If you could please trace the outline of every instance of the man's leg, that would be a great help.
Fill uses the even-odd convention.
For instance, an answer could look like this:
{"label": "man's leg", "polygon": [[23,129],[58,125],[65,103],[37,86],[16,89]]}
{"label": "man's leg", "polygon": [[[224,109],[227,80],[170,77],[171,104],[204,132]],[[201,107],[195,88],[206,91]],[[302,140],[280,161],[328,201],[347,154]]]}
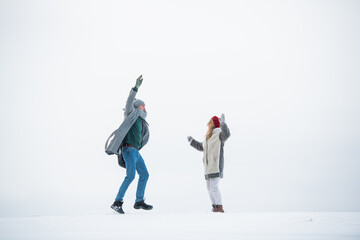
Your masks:
{"label": "man's leg", "polygon": [[135,210],[136,209],[140,209],[149,210],[153,209],[153,206],[149,205],[144,202],[144,195],[147,181],[149,177],[149,173],[148,172],[144,161],[139,152],[139,156],[136,165],[136,169],[139,175],[139,179],[137,188],[136,197],[136,201],[134,205]]}
{"label": "man's leg", "polygon": [[136,202],[138,202],[144,200],[144,197],[146,185],[149,177],[149,173],[148,172],[144,161],[139,152],[138,154],[138,158],[136,164],[136,171],[138,172],[139,176],[138,184],[137,188],[136,197]]}
{"label": "man's leg", "polygon": [[122,154],[125,162],[126,164],[126,176],[120,188],[116,198],[115,200],[117,201],[121,201],[122,203],[125,194],[129,186],[134,179],[135,178],[136,168],[136,163],[138,152],[135,148],[127,147],[122,150]]}

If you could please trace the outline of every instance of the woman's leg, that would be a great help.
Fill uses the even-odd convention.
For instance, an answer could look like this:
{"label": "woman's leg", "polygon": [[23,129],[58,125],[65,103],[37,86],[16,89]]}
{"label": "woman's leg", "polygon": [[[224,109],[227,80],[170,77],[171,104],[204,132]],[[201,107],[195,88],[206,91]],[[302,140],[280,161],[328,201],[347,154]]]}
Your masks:
{"label": "woman's leg", "polygon": [[216,205],[222,205],[222,199],[220,191],[218,186],[220,179],[219,177],[215,178],[212,178],[208,179],[210,183],[209,184],[209,194],[211,195],[212,199],[212,203]]}
{"label": "woman's leg", "polygon": [[216,204],[215,201],[213,194],[211,190],[212,189],[211,184],[211,178],[210,178],[206,180],[207,188],[208,192],[212,205]]}

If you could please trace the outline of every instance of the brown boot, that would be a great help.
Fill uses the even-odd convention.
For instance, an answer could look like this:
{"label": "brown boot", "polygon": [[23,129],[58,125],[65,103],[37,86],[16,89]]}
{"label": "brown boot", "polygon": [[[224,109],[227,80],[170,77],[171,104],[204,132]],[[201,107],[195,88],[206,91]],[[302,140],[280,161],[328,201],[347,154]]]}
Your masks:
{"label": "brown boot", "polygon": [[214,207],[215,211],[213,212],[217,212],[224,213],[223,206],[221,205],[215,205],[215,209]]}

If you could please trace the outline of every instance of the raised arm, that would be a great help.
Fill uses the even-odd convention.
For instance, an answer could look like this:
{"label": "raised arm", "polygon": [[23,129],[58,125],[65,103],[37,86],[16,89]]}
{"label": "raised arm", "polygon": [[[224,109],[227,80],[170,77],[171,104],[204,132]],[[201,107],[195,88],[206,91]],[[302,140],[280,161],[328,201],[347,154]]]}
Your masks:
{"label": "raised arm", "polygon": [[126,115],[129,115],[135,108],[133,104],[134,100],[140,86],[141,86],[143,79],[141,74],[137,79],[136,82],[135,87],[132,88],[129,95],[126,103],[125,112]]}
{"label": "raised arm", "polygon": [[230,135],[230,131],[226,123],[225,122],[225,116],[226,115],[222,114],[220,120],[220,122],[221,132],[219,136],[221,141],[224,142],[229,138],[231,134]]}

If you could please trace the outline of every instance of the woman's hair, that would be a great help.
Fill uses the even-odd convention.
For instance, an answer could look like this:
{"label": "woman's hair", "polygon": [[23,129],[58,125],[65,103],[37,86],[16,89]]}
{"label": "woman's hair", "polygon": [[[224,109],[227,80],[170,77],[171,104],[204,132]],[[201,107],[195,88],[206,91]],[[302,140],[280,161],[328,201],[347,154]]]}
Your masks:
{"label": "woman's hair", "polygon": [[215,125],[212,119],[211,118],[208,124],[209,128],[208,126],[208,130],[206,134],[206,140],[209,140],[211,138],[214,128],[215,130]]}

